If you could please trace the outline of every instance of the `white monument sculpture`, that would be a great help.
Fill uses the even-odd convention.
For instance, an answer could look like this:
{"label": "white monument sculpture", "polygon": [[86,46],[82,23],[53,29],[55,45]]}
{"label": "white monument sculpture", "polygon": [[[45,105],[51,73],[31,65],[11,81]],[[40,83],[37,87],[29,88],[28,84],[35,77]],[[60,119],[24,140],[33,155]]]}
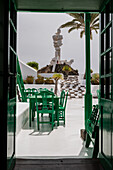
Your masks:
{"label": "white monument sculpture", "polygon": [[55,49],[55,57],[51,59],[53,60],[50,61],[50,65],[53,65],[53,67],[52,71],[54,72],[55,70],[56,64],[64,64],[64,63],[69,65],[70,67],[71,65],[74,61],[72,58],[70,61],[64,60],[60,60],[60,49],[61,51],[60,47],[63,45],[62,42],[63,37],[64,36],[60,35],[61,31],[60,28],[58,28],[56,33],[54,33],[56,34],[52,36]]}

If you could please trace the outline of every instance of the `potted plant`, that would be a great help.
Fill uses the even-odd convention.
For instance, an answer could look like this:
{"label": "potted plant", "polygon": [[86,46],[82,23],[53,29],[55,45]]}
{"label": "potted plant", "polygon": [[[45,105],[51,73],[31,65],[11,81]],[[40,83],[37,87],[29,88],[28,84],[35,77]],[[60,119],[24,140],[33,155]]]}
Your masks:
{"label": "potted plant", "polygon": [[50,77],[51,78],[46,78],[45,83],[46,84],[54,84],[54,82],[52,78]]}
{"label": "potted plant", "polygon": [[36,84],[43,84],[44,82],[44,77],[43,77],[39,75],[38,75],[36,80],[35,81]]}
{"label": "potted plant", "polygon": [[27,81],[25,80],[22,81],[24,82],[22,83],[27,84]]}
{"label": "potted plant", "polygon": [[92,74],[91,84],[94,85],[99,85],[99,74],[97,73],[93,73],[95,74]]}
{"label": "potted plant", "polygon": [[34,78],[33,76],[27,76],[26,81],[28,84],[33,84]]}

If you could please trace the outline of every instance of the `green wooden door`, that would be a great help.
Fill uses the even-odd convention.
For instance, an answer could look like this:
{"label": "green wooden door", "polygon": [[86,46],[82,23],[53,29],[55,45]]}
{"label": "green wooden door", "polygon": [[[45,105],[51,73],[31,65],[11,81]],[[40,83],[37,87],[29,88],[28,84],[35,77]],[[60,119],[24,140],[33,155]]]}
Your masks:
{"label": "green wooden door", "polygon": [[102,163],[106,169],[106,170],[110,169],[109,170],[113,168],[113,21],[112,6],[113,1],[111,0],[104,6],[100,17],[101,19],[100,26],[101,24],[100,31],[100,90],[101,94],[100,103],[100,132],[99,140],[100,144],[99,151],[99,156],[101,159]]}
{"label": "green wooden door", "polygon": [[10,1],[9,12],[9,29],[8,33],[9,37],[8,48],[8,102],[7,119],[7,170],[12,169],[15,163],[15,141],[16,123],[16,33],[17,35],[16,28],[16,12],[15,5],[13,1]]}

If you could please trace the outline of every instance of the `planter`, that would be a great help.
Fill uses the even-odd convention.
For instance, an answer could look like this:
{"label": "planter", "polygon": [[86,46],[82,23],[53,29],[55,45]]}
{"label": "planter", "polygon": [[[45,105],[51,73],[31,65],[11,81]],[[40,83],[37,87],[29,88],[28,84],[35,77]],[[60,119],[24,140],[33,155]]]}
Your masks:
{"label": "planter", "polygon": [[41,79],[37,79],[35,80],[35,84],[44,84],[44,79],[43,78]]}
{"label": "planter", "polygon": [[28,84],[33,84],[34,79],[35,78],[31,76],[27,76],[26,81]]}
{"label": "planter", "polygon": [[51,78],[50,80],[45,80],[45,84],[54,84],[54,82]]}

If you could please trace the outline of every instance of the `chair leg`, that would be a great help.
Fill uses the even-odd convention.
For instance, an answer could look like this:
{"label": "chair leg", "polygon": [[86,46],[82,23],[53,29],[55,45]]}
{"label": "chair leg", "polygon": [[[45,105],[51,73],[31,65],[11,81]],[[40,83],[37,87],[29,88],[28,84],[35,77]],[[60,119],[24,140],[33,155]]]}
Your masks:
{"label": "chair leg", "polygon": [[54,120],[53,116],[54,116],[52,113],[51,117],[52,115],[52,121],[51,119],[52,125],[52,131],[53,129],[53,118]]}
{"label": "chair leg", "polygon": [[95,142],[94,147],[93,154],[93,158],[97,158],[99,150],[99,127],[97,127],[96,134]]}
{"label": "chair leg", "polygon": [[32,121],[34,121],[35,113],[35,103],[33,103],[32,108]]}
{"label": "chair leg", "polygon": [[37,113],[37,125],[39,131],[39,113]]}
{"label": "chair leg", "polygon": [[87,134],[86,143],[85,147],[88,148],[90,144],[91,140],[89,134]]}
{"label": "chair leg", "polygon": [[65,124],[65,109],[64,112],[64,116],[63,114],[64,118],[64,126]]}

